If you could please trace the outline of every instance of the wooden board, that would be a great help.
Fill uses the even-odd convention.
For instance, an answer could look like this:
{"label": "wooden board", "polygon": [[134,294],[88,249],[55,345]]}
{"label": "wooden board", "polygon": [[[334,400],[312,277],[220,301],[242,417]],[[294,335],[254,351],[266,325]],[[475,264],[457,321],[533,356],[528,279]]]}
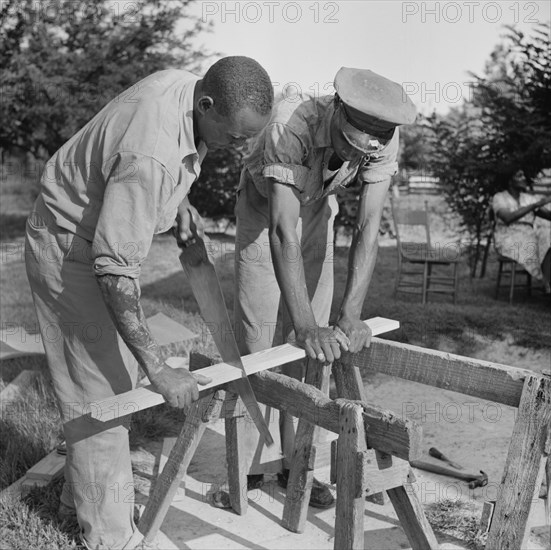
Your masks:
{"label": "wooden board", "polygon": [[[164,402],[163,397],[150,386],[140,388],[96,402],[90,404],[90,416],[102,422],[107,422],[119,417],[152,407]],[[279,346],[241,357],[247,375],[258,373],[305,357],[305,350],[290,344],[284,344]],[[197,372],[212,379],[211,383],[199,387],[201,396],[213,389],[233,381],[241,377],[241,370],[229,364],[223,362],[198,370]],[[399,328],[399,323],[393,320],[377,317],[364,322],[371,328],[373,335],[385,333]],[[174,366],[178,365],[179,358],[171,358],[171,362],[167,359],[167,364]]]}
{"label": "wooden board", "polygon": [[153,336],[160,346],[192,339],[198,336],[184,326],[168,317],[162,313],[158,313],[147,319],[148,326]]}
{"label": "wooden board", "polygon": [[0,330],[0,359],[8,359],[21,356],[25,356],[39,354],[44,354],[44,350],[40,336],[40,334],[30,334],[21,325]]}
{"label": "wooden board", "polygon": [[[8,359],[23,356],[35,355],[45,353],[40,333],[32,334],[28,333],[24,327],[20,326],[16,326],[0,330],[0,359]],[[162,313],[158,313],[147,319],[148,326],[153,336],[160,345],[164,345],[191,339],[198,336],[184,326],[171,319]]]}
{"label": "wooden board", "polygon": [[353,364],[365,372],[377,372],[484,399],[518,408],[525,378],[532,373],[532,371],[475,359],[406,344],[373,338],[371,346],[354,355]]}
{"label": "wooden board", "polygon": [[[296,533],[302,533],[306,525],[309,504],[314,476],[314,468],[319,466],[317,459],[317,447],[315,443],[318,439],[320,430],[318,426],[307,421],[303,418],[299,420],[296,432],[295,442],[287,487],[282,523],[285,528]],[[306,367],[305,383],[317,388],[326,396],[329,392],[330,364],[322,365],[311,359],[307,359]]]}
{"label": "wooden board", "polygon": [[28,480],[34,479],[39,480],[43,480],[49,482],[62,476],[63,474],[66,456],[58,454],[55,450],[47,455],[30,469],[27,471],[26,478]]}
{"label": "wooden board", "polygon": [[29,388],[36,378],[39,372],[32,370],[24,370],[17,375],[2,391],[0,394],[0,403],[4,405],[9,402],[17,400]]}
{"label": "wooden board", "polygon": [[343,549],[359,549],[364,548],[364,523],[365,497],[362,489],[363,473],[361,466],[358,462],[367,449],[365,440],[363,436],[364,430],[361,407],[356,403],[346,401],[342,407],[339,417],[339,436],[337,443],[338,466],[337,471],[337,492],[334,548],[338,550]]}
{"label": "wooden board", "polygon": [[[339,416],[344,402],[330,400],[322,391],[281,374],[265,371],[251,377],[251,384],[259,401],[271,406],[285,411],[291,415],[305,420],[335,433],[340,433]],[[418,455],[422,439],[422,431],[419,425],[391,411],[376,407],[369,406],[362,403],[363,421],[368,428],[367,432],[370,445],[374,448],[402,459],[407,460]]]}
{"label": "wooden board", "polygon": [[0,501],[6,504],[12,503],[20,500],[22,493],[22,486],[25,480],[25,476],[23,476],[6,488],[0,492]]}

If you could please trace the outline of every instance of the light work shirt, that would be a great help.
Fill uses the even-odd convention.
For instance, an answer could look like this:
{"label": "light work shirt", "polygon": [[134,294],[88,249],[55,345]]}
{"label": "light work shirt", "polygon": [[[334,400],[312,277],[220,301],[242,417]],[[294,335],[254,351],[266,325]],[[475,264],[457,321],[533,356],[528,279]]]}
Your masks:
{"label": "light work shirt", "polygon": [[197,76],[184,70],[165,70],[150,75],[116,97],[54,154],[45,167],[41,180],[41,195],[59,227],[77,235],[92,245],[90,253],[96,275],[112,274],[138,278],[143,260],[148,254],[154,234],[166,231],[173,225],[179,205],[200,173],[200,165],[207,151],[204,142],[195,145],[193,127],[193,97]]}
{"label": "light work shirt", "polygon": [[[379,153],[367,155],[354,161],[345,161],[338,171],[331,172],[327,167],[333,152],[330,135],[330,123],[334,110],[333,95],[316,98],[302,96],[297,100],[281,99],[274,108],[270,122],[264,130],[250,142],[244,165],[259,193],[267,198],[267,178],[295,187],[299,192],[299,199],[302,205],[307,205],[337,191],[340,187],[346,187],[357,180],[368,184],[382,182],[397,172],[397,156],[399,144],[398,127],[392,138]],[[245,184],[245,178],[241,178],[241,185]]]}

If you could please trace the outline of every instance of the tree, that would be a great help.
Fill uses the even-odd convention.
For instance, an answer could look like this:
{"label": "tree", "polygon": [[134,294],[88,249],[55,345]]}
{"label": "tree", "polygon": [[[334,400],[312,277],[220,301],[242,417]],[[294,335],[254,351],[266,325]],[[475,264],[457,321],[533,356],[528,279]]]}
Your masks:
{"label": "tree", "polygon": [[[50,156],[112,98],[148,74],[169,67],[197,70],[207,56],[193,49],[191,39],[208,27],[202,21],[189,15],[188,10],[191,1],[138,0],[130,3],[115,3],[105,0],[90,2],[83,0],[54,0],[44,3],[33,0],[6,0],[0,11],[0,68],[2,75],[0,110],[0,149],[20,148],[41,159]],[[176,25],[185,16],[188,28],[179,35],[175,31]]]}
{"label": "tree", "polygon": [[464,228],[471,238],[474,252],[472,274],[476,271],[480,247],[488,222],[487,214],[492,196],[503,187],[508,178],[519,169],[523,169],[528,178],[533,178],[544,168],[551,167],[551,119],[548,114],[551,103],[551,51],[548,44],[549,24],[537,26],[532,36],[526,37],[519,31],[509,26],[505,42],[495,48],[482,76],[473,75],[476,81],[471,100],[444,116],[434,114],[428,119],[430,151],[429,164],[431,171],[441,180],[448,205],[460,216]]}
{"label": "tree", "polygon": [[491,56],[483,76],[472,75],[476,80],[472,101],[474,107],[478,108],[478,113],[489,139],[489,144],[495,160],[504,166],[503,172],[512,172],[521,167],[529,178],[533,178],[544,168],[551,166],[551,117],[549,113],[551,102],[551,49],[549,43],[551,28],[548,23],[535,26],[532,36],[527,36],[513,27],[507,27],[508,32],[505,43],[497,46]]}
{"label": "tree", "polygon": [[399,157],[398,161],[400,168],[411,171],[425,172],[430,158],[430,152],[427,137],[431,130],[425,125],[426,120],[420,113],[417,117],[416,122],[412,125],[401,126],[399,130],[400,134],[400,142]]}
{"label": "tree", "polygon": [[474,254],[471,265],[473,276],[477,265],[480,246],[486,229],[487,213],[491,198],[496,191],[497,180],[496,175],[496,164],[492,156],[485,129],[470,104],[453,110],[446,116],[433,115],[426,121],[432,132],[429,138],[432,150],[429,162],[431,172],[439,178],[446,200],[452,211],[459,215],[463,228],[471,238]]}

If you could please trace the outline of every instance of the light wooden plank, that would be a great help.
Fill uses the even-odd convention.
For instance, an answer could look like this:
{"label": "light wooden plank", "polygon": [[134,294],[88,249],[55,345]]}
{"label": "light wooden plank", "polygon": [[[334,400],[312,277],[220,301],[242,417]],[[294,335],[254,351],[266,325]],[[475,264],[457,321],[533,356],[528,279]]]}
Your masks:
{"label": "light wooden plank", "polygon": [[353,356],[353,364],[357,366],[364,372],[378,372],[483,399],[516,407],[519,403],[524,381],[533,371],[470,358],[411,345],[374,338],[370,347]]}
{"label": "light wooden plank", "polygon": [[39,334],[29,334],[23,326],[13,326],[0,330],[0,359],[7,359],[21,356],[25,356],[39,354],[44,354],[44,350],[41,339]]}
{"label": "light wooden plank", "polygon": [[152,335],[160,346],[192,339],[198,336],[184,326],[160,312],[147,319],[147,324]]}
{"label": "light wooden plank", "polygon": [[537,500],[538,493],[545,469],[545,463],[551,451],[551,378],[532,374],[526,378],[523,393],[513,431],[503,475],[497,496],[497,500],[486,546],[487,550],[510,550],[521,548],[526,531],[526,525],[532,506]]}
{"label": "light wooden plank", "polygon": [[23,370],[4,388],[0,394],[0,403],[4,405],[9,402],[17,400],[31,385],[37,377],[38,372],[33,370]]}
{"label": "light wooden plank", "polygon": [[66,455],[61,455],[54,450],[47,455],[31,468],[27,471],[26,476],[27,480],[35,479],[38,480],[43,480],[49,482],[62,476],[64,470]]}
{"label": "light wooden plank", "polygon": [[[164,398],[149,385],[96,402],[90,403],[90,415],[97,420],[105,422],[163,403]],[[279,346],[241,357],[247,375],[258,373],[305,357],[305,350],[289,344]],[[197,372],[212,379],[211,383],[199,387],[201,396],[213,389],[233,381],[241,377],[241,370],[229,364],[223,362],[197,370]],[[377,317],[364,322],[371,328],[373,334],[381,334],[399,328],[399,323],[393,320]],[[177,364],[176,359],[170,366]]]}
{"label": "light wooden plank", "polygon": [[[41,355],[45,353],[40,333],[32,334],[28,333],[24,327],[20,326],[14,326],[0,330],[0,360],[37,354]],[[164,345],[191,339],[198,336],[184,326],[171,319],[162,313],[158,313],[147,319],[148,326],[153,336],[160,345]]]}
{"label": "light wooden plank", "polygon": [[22,493],[22,486],[25,480],[25,476],[23,476],[6,488],[0,492],[0,501],[6,504],[12,503],[17,501],[21,499]]}

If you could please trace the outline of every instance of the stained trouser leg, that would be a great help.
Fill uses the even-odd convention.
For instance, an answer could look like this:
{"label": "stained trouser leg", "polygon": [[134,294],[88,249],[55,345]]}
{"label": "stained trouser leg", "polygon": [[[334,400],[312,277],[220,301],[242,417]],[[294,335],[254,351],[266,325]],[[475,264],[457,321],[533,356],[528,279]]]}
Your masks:
{"label": "stained trouser leg", "polygon": [[107,425],[82,414],[89,412],[88,403],[130,390],[135,386],[137,375],[137,364],[115,330],[95,279],[86,242],[71,234],[58,230],[44,212],[39,211],[27,225],[26,256],[27,271],[55,392],[60,410],[67,447],[65,498],[73,497],[84,542],[88,548],[123,548],[134,532],[133,512],[134,492],[128,438],[128,428],[118,420]]}

